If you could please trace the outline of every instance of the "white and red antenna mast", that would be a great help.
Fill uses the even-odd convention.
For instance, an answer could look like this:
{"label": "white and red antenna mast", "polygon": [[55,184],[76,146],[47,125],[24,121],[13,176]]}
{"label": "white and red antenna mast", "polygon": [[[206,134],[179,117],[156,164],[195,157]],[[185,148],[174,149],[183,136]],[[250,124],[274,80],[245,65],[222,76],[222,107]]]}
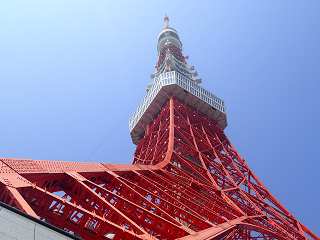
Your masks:
{"label": "white and red antenna mast", "polygon": [[164,23],[164,28],[170,28],[170,24],[169,19],[167,15],[168,14],[165,14]]}

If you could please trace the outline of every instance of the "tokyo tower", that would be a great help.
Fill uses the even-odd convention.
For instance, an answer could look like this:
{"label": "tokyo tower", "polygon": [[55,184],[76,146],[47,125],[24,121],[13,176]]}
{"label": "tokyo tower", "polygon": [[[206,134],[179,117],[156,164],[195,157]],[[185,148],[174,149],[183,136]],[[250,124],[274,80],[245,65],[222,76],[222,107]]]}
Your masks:
{"label": "tokyo tower", "polygon": [[4,158],[0,159],[0,201],[85,240],[96,239],[102,240],[159,239],[163,240],[176,239],[185,240],[200,239],[204,240],[219,239],[320,239],[290,213],[268,190],[259,180],[233,146],[223,131],[227,127],[226,108],[224,101],[199,85],[201,81],[193,67],[187,64],[188,56],[182,55],[182,45],[177,31],[171,27],[167,15],[164,19],[164,29],[159,33],[157,49],[159,55],[155,73],[150,76],[155,81],[147,86],[147,93],[129,120],[129,128],[133,143],[137,145],[132,164],[119,164],[47,161]]}

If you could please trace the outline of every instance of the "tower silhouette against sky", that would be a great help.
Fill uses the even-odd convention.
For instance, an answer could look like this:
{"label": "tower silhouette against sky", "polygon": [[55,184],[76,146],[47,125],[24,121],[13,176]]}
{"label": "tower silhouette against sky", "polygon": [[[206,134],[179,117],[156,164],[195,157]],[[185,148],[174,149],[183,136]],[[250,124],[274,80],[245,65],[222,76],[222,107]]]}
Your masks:
{"label": "tower silhouette against sky", "polygon": [[200,86],[201,81],[193,67],[187,64],[188,56],[182,55],[182,45],[177,31],[170,27],[167,15],[164,19],[164,29],[159,33],[157,49],[159,56],[155,73],[151,75],[153,82],[147,86],[147,93],[129,120],[129,127],[133,143],[137,145],[132,164],[120,164],[44,161],[24,159],[1,159],[0,200],[33,216],[84,239],[218,239],[320,239],[301,223],[275,199],[259,180],[238,153],[224,133],[227,123],[225,102]]}

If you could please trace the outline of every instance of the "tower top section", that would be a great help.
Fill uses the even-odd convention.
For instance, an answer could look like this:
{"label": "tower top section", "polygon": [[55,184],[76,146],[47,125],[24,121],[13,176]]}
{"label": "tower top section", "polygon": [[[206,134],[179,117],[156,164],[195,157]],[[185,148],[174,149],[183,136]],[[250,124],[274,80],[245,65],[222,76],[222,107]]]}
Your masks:
{"label": "tower top section", "polygon": [[[201,78],[195,78],[197,75],[197,71],[193,72],[194,68],[193,66],[189,66],[187,63],[188,56],[183,55],[182,50],[182,44],[179,37],[178,32],[174,29],[170,27],[169,17],[165,14],[164,23],[164,29],[161,30],[158,38],[158,42],[157,49],[159,58],[157,63],[155,66],[157,71],[153,74],[151,74],[151,78],[154,79],[158,77],[163,73],[172,71],[176,71],[192,81],[197,83],[201,83]],[[147,92],[151,88],[152,84],[148,84]]]}
{"label": "tower top section", "polygon": [[170,43],[182,50],[182,44],[180,41],[178,33],[175,29],[171,28],[170,25],[169,19],[167,15],[165,15],[164,22],[164,29],[160,31],[158,38],[158,41],[157,50],[159,54],[160,52],[165,45],[165,44]]}
{"label": "tower top section", "polygon": [[158,39],[158,49],[159,57],[156,66],[156,72],[150,75],[154,82],[147,85],[147,93],[129,120],[129,128],[133,143],[138,144],[148,130],[149,126],[153,124],[159,115],[167,101],[171,96],[176,98],[194,108],[197,113],[200,112],[206,115],[204,119],[211,119],[224,130],[227,126],[226,109],[224,101],[200,86],[201,78],[195,78],[197,75],[197,71],[194,71],[194,67],[187,64],[188,56],[183,55],[182,50],[182,46],[177,31],[170,27],[169,19],[166,14],[164,21],[164,28],[160,33]]}

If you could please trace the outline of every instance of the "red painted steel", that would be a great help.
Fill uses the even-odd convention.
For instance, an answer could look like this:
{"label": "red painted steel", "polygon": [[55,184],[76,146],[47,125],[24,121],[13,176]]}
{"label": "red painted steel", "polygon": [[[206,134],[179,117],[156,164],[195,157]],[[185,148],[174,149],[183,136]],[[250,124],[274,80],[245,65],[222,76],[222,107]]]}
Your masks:
{"label": "red painted steel", "polygon": [[137,147],[132,164],[85,163],[45,161],[38,161],[22,159],[1,159],[0,164],[0,201],[4,202],[78,236],[84,239],[177,239],[185,240],[204,239],[320,239],[302,224],[273,197],[254,174],[232,145],[219,125],[207,116],[171,95],[169,100],[164,105],[152,124],[146,126],[146,134]]}
{"label": "red painted steel", "polygon": [[[170,44],[165,46],[160,50],[158,61],[156,65],[156,69],[158,69],[164,60],[166,56],[166,52],[168,51],[176,57],[174,58],[176,58],[182,62],[185,62],[183,63],[187,64],[185,56],[182,53],[181,49],[172,44]],[[171,69],[172,71],[175,69]]]}

